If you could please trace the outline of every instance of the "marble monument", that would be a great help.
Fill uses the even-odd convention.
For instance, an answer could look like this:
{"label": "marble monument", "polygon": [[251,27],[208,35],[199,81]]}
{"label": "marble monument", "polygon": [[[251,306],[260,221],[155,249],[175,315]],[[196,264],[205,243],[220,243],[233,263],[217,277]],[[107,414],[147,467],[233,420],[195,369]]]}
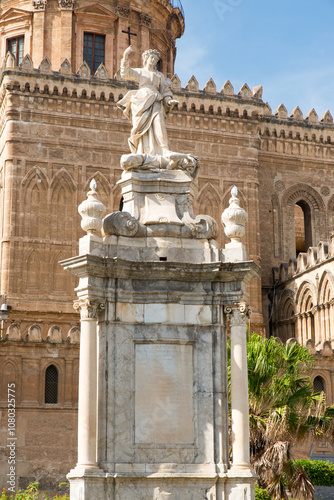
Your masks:
{"label": "marble monument", "polygon": [[[80,240],[78,256],[62,262],[63,266],[79,278],[75,306],[81,313],[79,399],[78,463],[69,474],[71,500],[254,500],[255,476],[250,466],[249,443],[246,325],[249,314],[245,284],[260,273],[258,266],[247,258],[241,240],[247,215],[241,206],[234,186],[229,206],[222,216],[231,243],[219,250],[214,242],[218,226],[212,217],[192,213],[200,160],[192,154],[171,151],[166,130],[166,118],[169,110],[175,104],[168,79],[156,69],[159,53],[150,49],[143,54],[144,68],[132,69],[129,63],[130,47],[124,52],[120,75],[138,82],[138,89],[130,91],[118,104],[131,121],[130,152],[121,157],[123,209],[104,217],[105,208],[98,198],[95,182],[91,183],[87,199],[79,207],[83,229],[88,233]],[[231,336],[231,421],[229,425],[227,370],[227,335]],[[232,445],[232,458],[229,452],[229,438]]]}

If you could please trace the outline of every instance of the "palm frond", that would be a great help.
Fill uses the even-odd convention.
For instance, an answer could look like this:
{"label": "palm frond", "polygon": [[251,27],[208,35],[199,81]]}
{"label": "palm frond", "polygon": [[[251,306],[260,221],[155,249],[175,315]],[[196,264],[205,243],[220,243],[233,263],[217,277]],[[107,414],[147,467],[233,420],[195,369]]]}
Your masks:
{"label": "palm frond", "polygon": [[307,474],[304,469],[300,466],[294,466],[294,473],[291,478],[289,482],[289,487],[294,497],[304,500],[313,500],[314,496],[314,487],[311,482]]}
{"label": "palm frond", "polygon": [[288,494],[286,482],[286,478],[284,474],[276,474],[273,478],[270,484],[269,483],[268,490],[269,494],[273,500],[288,500]]}

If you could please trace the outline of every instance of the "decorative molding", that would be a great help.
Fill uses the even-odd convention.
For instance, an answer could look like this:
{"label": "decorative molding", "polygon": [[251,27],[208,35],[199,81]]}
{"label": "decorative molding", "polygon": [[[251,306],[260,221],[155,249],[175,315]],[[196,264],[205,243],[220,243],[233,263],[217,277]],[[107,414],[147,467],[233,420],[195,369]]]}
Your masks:
{"label": "decorative molding", "polygon": [[198,92],[199,90],[199,86],[198,82],[194,76],[192,76],[189,80],[185,87],[188,91],[193,92]]}
{"label": "decorative molding", "polygon": [[280,119],[287,119],[287,110],[284,104],[282,102],[277,108],[274,113],[275,116]]}
{"label": "decorative molding", "polygon": [[320,191],[323,196],[329,196],[330,194],[330,190],[328,186],[325,186],[321,187]]}
{"label": "decorative molding", "polygon": [[59,7],[63,10],[73,10],[75,0],[58,0]]}
{"label": "decorative molding", "polygon": [[100,79],[105,80],[108,78],[108,72],[104,64],[102,62],[97,69],[94,75],[95,77]]}
{"label": "decorative molding", "polygon": [[32,3],[34,10],[43,11],[45,10],[47,4],[47,0],[32,0]]}
{"label": "decorative molding", "polygon": [[277,180],[274,184],[275,190],[280,192],[285,190],[285,185],[283,181],[281,180]]}
{"label": "decorative molding", "polygon": [[244,83],[242,87],[240,89],[238,93],[238,97],[239,96],[245,99],[249,99],[252,97],[252,93],[247,83]]}
{"label": "decorative molding", "polygon": [[300,106],[296,106],[293,110],[291,114],[290,113],[290,118],[291,118],[296,121],[301,121],[303,120],[303,116],[302,112],[299,107]]}
{"label": "decorative molding", "polygon": [[16,65],[15,59],[12,53],[8,51],[5,58],[4,63],[4,68],[7,69],[14,68]]}
{"label": "decorative molding", "polygon": [[59,70],[60,74],[66,75],[70,75],[72,72],[71,64],[70,63],[67,58],[62,62],[62,63]]}
{"label": "decorative molding", "polygon": [[138,221],[132,216],[128,212],[118,211],[107,216],[103,221],[103,235],[118,235],[131,237],[135,236],[138,232],[140,226]]}
{"label": "decorative molding", "polygon": [[122,5],[117,5],[115,8],[115,14],[119,16],[128,18],[130,15],[132,9],[130,7],[120,6]]}
{"label": "decorative molding", "polygon": [[87,79],[91,77],[91,70],[85,60],[80,66],[77,72],[77,76],[78,75],[83,78],[85,78]]}
{"label": "decorative molding", "polygon": [[227,317],[229,318],[231,326],[235,326],[239,325],[246,324],[248,318],[250,317],[251,313],[251,309],[247,304],[243,303],[239,304],[235,304],[229,305],[224,307],[224,311]]}
{"label": "decorative molding", "polygon": [[147,27],[150,27],[152,22],[152,18],[148,15],[143,13],[140,13],[140,24]]}
{"label": "decorative molding", "polygon": [[262,85],[257,86],[253,87],[253,98],[262,100],[263,90],[263,89]]}
{"label": "decorative molding", "polygon": [[216,85],[213,79],[211,78],[210,78],[203,88],[203,91],[212,94],[216,94]]}
{"label": "decorative molding", "polygon": [[86,298],[84,299],[80,299],[74,302],[73,306],[75,310],[79,310],[80,314],[81,320],[89,319],[93,319],[97,320],[99,312],[105,309],[105,303],[98,299],[92,299]]}
{"label": "decorative molding", "polygon": [[45,73],[51,73],[52,69],[52,66],[50,61],[48,57],[46,55],[41,62],[38,69],[42,72]]}
{"label": "decorative molding", "polygon": [[20,64],[20,68],[25,71],[32,71],[34,68],[32,59],[29,54],[26,54],[24,58],[23,59],[22,63]]}
{"label": "decorative molding", "polygon": [[171,79],[171,88],[174,90],[181,90],[181,82],[177,74],[174,74],[172,78]]}
{"label": "decorative molding", "polygon": [[233,96],[234,94],[234,88],[230,81],[228,81],[230,80],[226,81],[221,90],[221,93],[227,96]]}

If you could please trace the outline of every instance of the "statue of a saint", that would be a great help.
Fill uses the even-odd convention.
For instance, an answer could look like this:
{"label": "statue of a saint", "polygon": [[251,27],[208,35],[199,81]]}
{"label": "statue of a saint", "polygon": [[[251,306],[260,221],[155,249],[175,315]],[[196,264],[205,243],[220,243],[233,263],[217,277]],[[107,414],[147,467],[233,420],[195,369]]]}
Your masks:
{"label": "statue of a saint", "polygon": [[142,54],[143,60],[143,68],[131,68],[129,62],[129,55],[133,50],[131,44],[125,51],[122,58],[120,72],[122,78],[137,81],[140,89],[129,91],[117,104],[123,111],[125,115],[132,123],[131,135],[128,141],[132,155],[123,155],[121,162],[124,169],[138,168],[151,169],[162,168],[173,169],[178,168],[197,171],[199,159],[190,154],[184,154],[171,151],[169,144],[166,127],[166,117],[172,107],[179,102],[174,99],[170,87],[171,81],[155,68],[161,56],[156,49],[149,49]]}

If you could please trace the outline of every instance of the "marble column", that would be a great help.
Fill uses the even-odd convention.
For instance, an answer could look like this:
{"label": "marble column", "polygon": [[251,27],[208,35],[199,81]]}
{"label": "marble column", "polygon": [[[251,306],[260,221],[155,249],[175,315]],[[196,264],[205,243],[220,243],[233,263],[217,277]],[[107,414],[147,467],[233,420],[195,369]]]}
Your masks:
{"label": "marble column", "polygon": [[78,426],[78,458],[77,469],[85,469],[97,468],[97,408],[98,384],[97,375],[98,371],[97,364],[97,320],[98,312],[104,308],[104,304],[100,300],[85,298],[74,303],[74,308],[80,310],[81,322],[80,345],[79,378]]}
{"label": "marble column", "polygon": [[325,339],[330,339],[330,306],[328,302],[325,305],[324,303],[325,321]]}
{"label": "marble column", "polygon": [[309,312],[307,312],[306,315],[307,333],[306,338],[313,338],[312,333],[312,322],[311,313]]}
{"label": "marble column", "polygon": [[321,317],[320,324],[320,340],[322,341],[326,340],[325,331],[325,311],[324,304],[320,304],[319,308],[320,314],[320,319]]}
{"label": "marble column", "polygon": [[330,314],[329,329],[329,338],[332,339],[332,333],[334,329],[334,299],[332,299],[329,304],[330,305],[329,316]]}
{"label": "marble column", "polygon": [[300,314],[296,314],[295,319],[296,317],[296,327],[295,336],[298,342],[302,345],[304,345],[304,340],[302,334],[302,319]]}
{"label": "marble column", "polygon": [[304,343],[306,339],[308,339],[307,322],[307,318],[306,313],[302,313],[301,317],[302,321],[302,331],[301,329],[302,335],[302,343]]}
{"label": "marble column", "polygon": [[246,333],[247,319],[250,314],[250,309],[244,303],[232,306],[226,306],[225,311],[230,318],[231,338],[231,402],[232,424],[232,442],[233,468],[250,468],[249,433],[249,413],[248,390],[247,351],[247,335]]}
{"label": "marble column", "polygon": [[320,317],[321,312],[319,306],[314,306],[313,311],[315,322],[314,320],[315,326],[314,339],[316,343],[320,341],[321,339],[321,315]]}

